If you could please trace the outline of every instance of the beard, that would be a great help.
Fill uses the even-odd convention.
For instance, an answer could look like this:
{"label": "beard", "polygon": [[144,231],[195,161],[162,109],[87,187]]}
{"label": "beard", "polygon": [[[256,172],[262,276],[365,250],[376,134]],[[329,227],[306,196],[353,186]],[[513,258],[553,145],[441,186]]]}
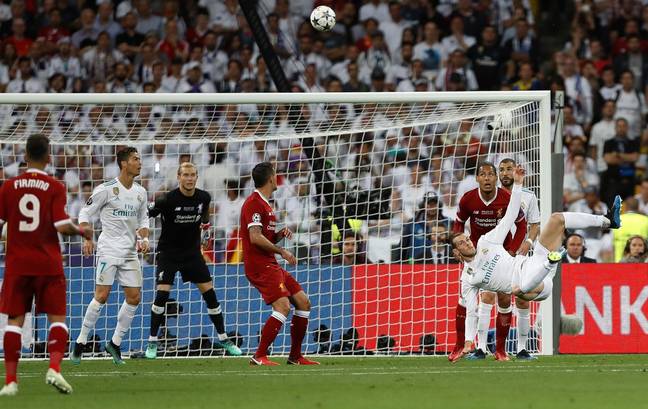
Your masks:
{"label": "beard", "polygon": [[501,177],[500,182],[504,187],[508,187],[512,186],[514,181],[513,180],[512,178],[502,178]]}

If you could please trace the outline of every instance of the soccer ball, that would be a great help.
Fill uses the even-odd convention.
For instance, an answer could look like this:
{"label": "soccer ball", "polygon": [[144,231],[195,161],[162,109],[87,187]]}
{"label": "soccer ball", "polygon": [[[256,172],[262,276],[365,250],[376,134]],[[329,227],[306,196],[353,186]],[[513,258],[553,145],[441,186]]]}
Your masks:
{"label": "soccer ball", "polygon": [[313,27],[315,29],[318,31],[330,31],[334,26],[336,22],[336,16],[334,11],[330,7],[324,6],[317,6],[312,12],[310,16],[310,20]]}

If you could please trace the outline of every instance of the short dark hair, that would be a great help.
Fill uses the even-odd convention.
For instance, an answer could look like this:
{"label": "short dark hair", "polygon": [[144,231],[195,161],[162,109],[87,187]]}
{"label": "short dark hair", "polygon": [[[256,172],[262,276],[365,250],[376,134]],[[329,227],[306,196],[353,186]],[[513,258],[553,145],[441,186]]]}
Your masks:
{"label": "short dark hair", "polygon": [[117,152],[116,156],[117,160],[117,163],[120,170],[122,169],[122,162],[124,161],[128,161],[129,158],[132,153],[136,153],[138,152],[136,148],[131,146],[128,146]]}
{"label": "short dark hair", "polygon": [[495,165],[492,162],[488,161],[483,161],[478,164],[476,170],[477,170],[477,174],[479,174],[479,171],[481,167],[487,166],[491,167],[495,174],[497,175],[497,169]]}
{"label": "short dark hair", "polygon": [[461,232],[454,232],[449,235],[448,236],[447,240],[449,241],[446,243],[450,245],[452,249],[455,249],[454,240],[455,239],[459,236],[465,233]]}
{"label": "short dark hair", "polygon": [[26,144],[26,153],[28,161],[43,162],[49,153],[49,140],[46,135],[38,134],[33,134],[28,137]]}
{"label": "short dark hair", "polygon": [[510,163],[514,166],[518,165],[517,164],[516,161],[512,158],[506,157],[508,158],[505,158],[500,161],[500,166],[503,163]]}
{"label": "short dark hair", "polygon": [[252,173],[252,177],[254,184],[256,188],[260,188],[267,184],[272,176],[275,172],[273,165],[269,162],[263,162],[258,164],[253,168]]}

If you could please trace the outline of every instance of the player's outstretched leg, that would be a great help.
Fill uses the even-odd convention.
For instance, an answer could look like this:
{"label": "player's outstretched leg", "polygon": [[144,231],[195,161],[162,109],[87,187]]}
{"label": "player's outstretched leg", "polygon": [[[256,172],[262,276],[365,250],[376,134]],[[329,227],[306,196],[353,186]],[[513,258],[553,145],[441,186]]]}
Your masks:
{"label": "player's outstretched leg", "polygon": [[516,297],[517,321],[517,351],[516,358],[519,360],[536,360],[537,358],[528,352],[527,345],[530,328],[530,315],[529,302]]}
{"label": "player's outstretched leg", "polygon": [[304,291],[300,291],[291,297],[291,301],[295,307],[295,310],[291,322],[291,348],[289,357],[287,363],[290,365],[319,365],[319,362],[311,360],[303,356],[302,351],[302,343],[307,331],[311,305],[309,300]]}
{"label": "player's outstretched leg", "polygon": [[94,328],[102,310],[105,304],[105,299],[101,303],[96,297],[92,299],[87,308],[84,317],[81,330],[77,338],[70,355],[70,359],[73,364],[78,365],[81,361],[83,348],[87,344],[89,335]]}
{"label": "player's outstretched leg", "polygon": [[226,332],[222,310],[217,298],[212,282],[210,282],[197,284],[198,287],[206,304],[209,317],[215,328],[218,338],[216,345],[222,347],[229,356],[241,356],[242,352],[237,345],[230,340]]}
{"label": "player's outstretched leg", "polygon": [[15,396],[18,392],[17,367],[20,356],[22,331],[20,327],[16,325],[7,325],[5,328],[5,332],[3,341],[4,355],[5,371],[6,375],[4,387],[0,391],[0,396]]}

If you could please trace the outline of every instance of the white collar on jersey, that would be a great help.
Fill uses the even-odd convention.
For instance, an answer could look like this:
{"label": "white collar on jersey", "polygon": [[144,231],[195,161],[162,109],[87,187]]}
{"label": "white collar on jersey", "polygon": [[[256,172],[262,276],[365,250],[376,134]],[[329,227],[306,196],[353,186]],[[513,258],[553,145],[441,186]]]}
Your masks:
{"label": "white collar on jersey", "polygon": [[482,202],[487,206],[491,204],[496,198],[498,193],[499,187],[496,186],[495,190],[495,194],[491,200],[490,201],[486,201],[483,197],[479,188],[477,188],[479,197]]}
{"label": "white collar on jersey", "polygon": [[259,190],[255,189],[254,192],[256,192],[270,207],[271,205],[268,199],[264,197],[264,196]]}
{"label": "white collar on jersey", "polygon": [[46,175],[48,174],[44,171],[39,169],[34,168],[30,168],[26,170],[26,173],[36,173]]}

